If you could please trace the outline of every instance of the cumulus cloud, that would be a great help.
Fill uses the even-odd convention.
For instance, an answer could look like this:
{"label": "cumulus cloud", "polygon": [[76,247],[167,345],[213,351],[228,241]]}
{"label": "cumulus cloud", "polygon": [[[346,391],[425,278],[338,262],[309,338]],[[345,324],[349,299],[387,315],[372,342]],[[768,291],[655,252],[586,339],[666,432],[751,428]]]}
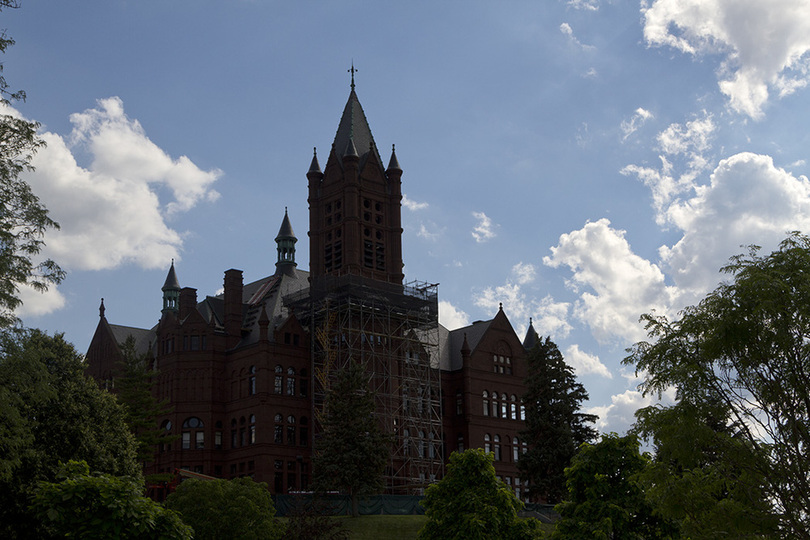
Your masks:
{"label": "cumulus cloud", "polygon": [[567,363],[576,369],[578,375],[596,374],[607,378],[612,379],[613,375],[608,369],[600,360],[598,356],[589,354],[579,349],[579,345],[575,344],[567,348],[564,355]]}
{"label": "cumulus cloud", "polygon": [[440,232],[434,232],[428,229],[424,223],[420,223],[419,228],[417,232],[417,236],[426,240],[435,241],[440,236]]}
{"label": "cumulus cloud", "polygon": [[488,241],[496,236],[495,229],[496,225],[492,221],[484,212],[473,212],[472,214],[478,222],[471,233],[476,242],[481,243]]}
{"label": "cumulus cloud", "polygon": [[[615,432],[621,434],[626,433],[635,422],[635,413],[638,409],[652,405],[658,401],[655,396],[644,396],[641,392],[634,390],[626,390],[625,392],[611,396],[611,401],[609,405],[591,407],[586,409],[586,413],[594,414],[599,417],[596,423],[596,428],[603,433]],[[674,395],[667,394],[664,398],[663,403],[674,403]]]}
{"label": "cumulus cloud", "polygon": [[629,119],[622,121],[620,128],[622,132],[622,140],[624,141],[640,128],[644,123],[654,117],[651,112],[639,107]]}
{"label": "cumulus cloud", "polygon": [[403,194],[401,204],[402,202],[402,206],[411,211],[415,211],[422,210],[428,208],[429,204],[426,202],[417,202],[412,200],[407,197],[407,195]]}
{"label": "cumulus cloud", "polygon": [[588,326],[596,339],[601,342],[609,342],[619,338],[635,342],[645,337],[644,331],[638,320],[641,314],[654,310],[665,313],[675,291],[665,283],[665,277],[659,266],[635,254],[625,238],[625,231],[613,229],[606,218],[595,222],[589,222],[582,229],[561,235],[557,246],[551,248],[552,255],[544,258],[543,263],[551,267],[567,266],[573,274],[567,285],[580,295],[574,307],[574,316]]}
{"label": "cumulus cloud", "polygon": [[697,187],[694,197],[671,206],[667,211],[668,220],[683,231],[683,237],[673,246],[660,248],[661,260],[688,303],[693,303],[719,283],[718,269],[726,263],[729,257],[742,251],[741,245],[756,244],[767,250],[774,249],[787,232],[793,230],[810,231],[810,181],[805,177],[796,177],[784,170],[775,166],[770,156],[751,153],[739,153],[721,161],[711,175],[709,185]]}
{"label": "cumulus cloud", "polygon": [[449,302],[440,300],[438,303],[439,317],[439,323],[449,330],[453,330],[467,326],[470,324],[468,315],[463,311],[455,307]]}
{"label": "cumulus cloud", "polygon": [[[49,210],[51,217],[61,224],[61,231],[48,231],[44,255],[52,258],[69,270],[98,270],[114,268],[124,263],[133,263],[145,268],[165,267],[172,258],[177,258],[182,245],[182,234],[167,225],[167,217],[189,210],[201,201],[214,201],[219,194],[210,187],[222,173],[217,170],[203,171],[184,156],[174,159],[152,142],[137,121],[126,116],[122,101],[115,97],[98,101],[97,107],[71,116],[73,131],[68,139],[50,132],[40,134],[47,144],[34,158],[35,172],[25,173],[25,179]],[[25,307],[25,313],[43,313],[59,307],[58,291],[53,289],[43,296],[31,296]],[[90,165],[81,166],[74,155],[86,153]]]}
{"label": "cumulus cloud", "polygon": [[652,46],[669,46],[691,55],[718,54],[724,58],[718,69],[719,89],[728,97],[731,108],[754,119],[762,118],[762,110],[774,90],[780,97],[789,94],[806,85],[810,76],[810,17],[806,16],[810,8],[810,0],[772,0],[765,2],[758,0],[654,0],[651,5],[642,2],[645,41]]}
{"label": "cumulus cloud", "polygon": [[597,11],[599,8],[599,0],[568,0],[567,5],[575,9],[591,11]]}

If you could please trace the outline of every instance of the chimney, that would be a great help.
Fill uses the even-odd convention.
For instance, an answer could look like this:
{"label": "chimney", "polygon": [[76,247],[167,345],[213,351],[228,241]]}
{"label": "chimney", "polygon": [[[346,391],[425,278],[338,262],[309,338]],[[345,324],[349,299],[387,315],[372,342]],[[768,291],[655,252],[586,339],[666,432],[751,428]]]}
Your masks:
{"label": "chimney", "polygon": [[226,347],[230,349],[235,347],[241,339],[242,315],[243,275],[242,270],[230,269],[225,272],[224,283],[224,321],[226,336]]}
{"label": "chimney", "polygon": [[196,307],[197,301],[197,290],[194,288],[186,287],[180,290],[179,305],[179,317],[182,322]]}

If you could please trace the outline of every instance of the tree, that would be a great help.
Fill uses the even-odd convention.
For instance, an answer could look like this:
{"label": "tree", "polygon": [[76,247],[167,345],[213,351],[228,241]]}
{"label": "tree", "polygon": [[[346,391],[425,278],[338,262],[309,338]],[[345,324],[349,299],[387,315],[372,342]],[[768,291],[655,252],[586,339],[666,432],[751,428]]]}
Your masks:
{"label": "tree", "polygon": [[160,401],[152,394],[157,372],[151,368],[149,353],[140,354],[136,351],[134,338],[130,335],[125,341],[121,349],[123,357],[121,368],[121,375],[117,380],[117,395],[124,408],[126,422],[136,439],[138,446],[138,460],[145,463],[153,461],[156,445],[174,440],[177,436],[167,435],[165,430],[158,425],[158,419],[169,412],[168,400]]}
{"label": "tree", "polygon": [[391,438],[382,431],[375,415],[375,398],[368,386],[368,374],[363,364],[352,363],[346,367],[337,370],[333,384],[328,390],[325,402],[325,413],[322,423],[322,432],[317,440],[313,460],[314,486],[318,491],[341,490],[347,492],[351,497],[353,517],[359,516],[359,496],[380,493],[384,487],[383,472],[390,456]]}
{"label": "tree", "polygon": [[114,396],[98,388],[95,382],[85,376],[82,356],[60,335],[50,336],[38,330],[11,329],[0,333],[0,431],[12,435],[9,439],[0,439],[0,525],[0,536],[7,538],[39,537],[39,522],[28,508],[29,497],[38,481],[53,481],[61,463],[72,459],[86,461],[92,469],[117,476],[140,477],[140,468],[137,462],[135,441],[125,425],[123,411]]}
{"label": "tree", "polygon": [[539,341],[528,353],[528,375],[526,379],[526,392],[522,398],[526,411],[526,429],[521,435],[528,444],[529,450],[519,458],[518,467],[525,481],[529,481],[530,495],[543,498],[551,504],[561,501],[566,492],[564,470],[569,465],[579,446],[596,438],[597,432],[591,425],[597,419],[596,415],[580,413],[581,403],[589,398],[583,386],[576,381],[573,368],[565,363],[563,356],[556,345],[548,338]]}
{"label": "tree", "polygon": [[229,538],[238,538],[248,540],[270,540],[280,538],[284,535],[284,526],[274,518],[275,510],[271,496],[265,483],[258,483],[249,478],[245,477],[231,480],[214,479],[210,480],[188,479],[182,481],[175,492],[166,499],[166,506],[180,514],[183,520],[194,528],[194,538],[198,540]]}
{"label": "tree", "polygon": [[520,520],[517,512],[524,507],[508,486],[497,479],[493,465],[493,455],[477,448],[451,454],[446,474],[442,480],[428,487],[423,503],[428,520],[419,533],[419,540],[438,540],[461,539],[468,540],[498,538],[505,539],[529,538],[539,534],[535,520]]}
{"label": "tree", "polygon": [[644,489],[647,499],[661,516],[677,524],[683,537],[694,539],[747,538],[776,538],[778,521],[772,514],[772,505],[765,495],[765,479],[757,469],[748,464],[762,459],[740,435],[740,429],[729,418],[727,409],[719,401],[696,404],[685,398],[673,407],[651,406],[638,411],[634,430],[654,443],[656,452],[653,460],[637,477],[638,483]]}
{"label": "tree", "polygon": [[[45,143],[35,135],[40,124],[29,122],[18,116],[7,112],[11,101],[26,99],[23,91],[12,91],[3,74],[3,65],[0,64],[0,139],[0,277],[0,328],[7,327],[17,321],[13,311],[22,304],[19,295],[19,286],[30,286],[39,291],[45,291],[49,284],[57,284],[64,278],[64,273],[58,265],[50,259],[40,262],[34,260],[44,246],[43,235],[48,228],[58,229],[58,224],[48,217],[47,210],[32,192],[29,185],[19,177],[21,173],[32,169],[30,164],[34,153]],[[0,54],[15,42],[4,33],[0,33]],[[18,3],[13,0],[0,0],[0,9],[18,7]]]}
{"label": "tree", "polygon": [[733,280],[722,284],[697,305],[685,309],[676,322],[650,314],[643,316],[651,342],[641,342],[632,347],[625,363],[635,365],[637,372],[646,374],[641,389],[647,394],[677,387],[677,399],[698,403],[715,400],[721,403],[751,451],[750,455],[761,459],[748,459],[733,464],[755,477],[766,479],[764,497],[774,502],[783,535],[795,538],[810,538],[810,462],[806,459],[810,444],[810,332],[810,238],[794,232],[771,255],[761,256],[757,246],[750,247],[748,253],[733,257],[723,271],[733,276]]}
{"label": "tree", "polygon": [[181,520],[178,514],[143,496],[143,484],[130,477],[118,477],[106,474],[91,474],[86,462],[71,461],[60,469],[57,482],[40,482],[34,494],[32,507],[48,534],[54,537],[106,540],[110,538],[139,540],[145,538],[176,540],[191,540],[193,530]]}
{"label": "tree", "polygon": [[618,539],[628,540],[677,537],[677,528],[654,515],[653,507],[647,502],[644,492],[636,480],[636,475],[645,469],[649,461],[649,455],[639,453],[639,442],[633,434],[621,437],[615,434],[603,435],[601,441],[595,444],[583,444],[565,473],[568,491],[566,500],[555,507],[560,516],[553,537],[562,539],[575,538]]}

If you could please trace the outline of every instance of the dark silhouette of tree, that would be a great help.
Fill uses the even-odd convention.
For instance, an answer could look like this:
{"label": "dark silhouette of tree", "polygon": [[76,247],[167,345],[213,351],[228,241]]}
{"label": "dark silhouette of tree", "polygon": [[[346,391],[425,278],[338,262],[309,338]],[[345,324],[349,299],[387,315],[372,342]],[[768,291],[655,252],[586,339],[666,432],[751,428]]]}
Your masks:
{"label": "dark silhouette of tree", "polygon": [[542,498],[551,503],[560,502],[566,492],[564,471],[569,465],[579,446],[596,438],[597,432],[591,425],[596,420],[596,416],[580,412],[582,402],[589,398],[583,386],[577,381],[572,367],[566,364],[556,344],[547,337],[538,341],[528,354],[528,375],[526,379],[526,393],[522,396],[526,412],[526,429],[521,435],[528,444],[528,451],[519,458],[518,467],[524,480],[529,482],[530,496]]}

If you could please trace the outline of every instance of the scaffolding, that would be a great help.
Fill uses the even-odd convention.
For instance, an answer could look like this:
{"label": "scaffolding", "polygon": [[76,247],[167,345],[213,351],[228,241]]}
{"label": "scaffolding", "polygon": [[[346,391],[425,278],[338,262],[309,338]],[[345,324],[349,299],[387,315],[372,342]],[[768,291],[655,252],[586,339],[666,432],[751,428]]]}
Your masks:
{"label": "scaffolding", "polygon": [[309,289],[287,296],[284,300],[310,328],[313,370],[313,407],[317,425],[322,420],[325,398],[336,370],[358,361],[368,368],[370,388],[375,393],[377,417],[382,428],[394,438],[390,461],[385,473],[387,489],[390,493],[421,494],[426,486],[442,476],[444,466],[441,409],[441,386],[440,382],[437,284],[414,282],[403,285],[385,283],[352,275],[320,277]]}

